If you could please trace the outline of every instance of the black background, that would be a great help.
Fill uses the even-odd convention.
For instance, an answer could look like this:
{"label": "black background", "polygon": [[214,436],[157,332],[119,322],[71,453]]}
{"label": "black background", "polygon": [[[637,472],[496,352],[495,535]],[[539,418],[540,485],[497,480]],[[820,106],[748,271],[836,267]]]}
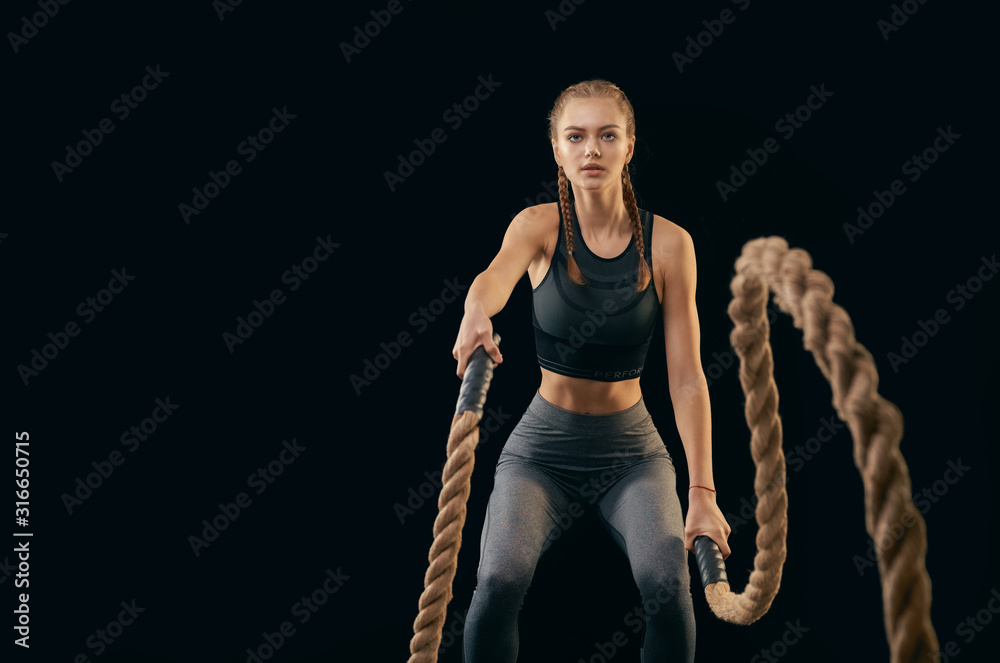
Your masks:
{"label": "black background", "polygon": [[[270,661],[404,661],[417,609],[435,510],[431,500],[400,521],[396,511],[441,463],[459,385],[451,353],[463,307],[453,302],[420,332],[410,320],[453,280],[466,287],[495,255],[511,215],[544,196],[557,175],[547,138],[547,113],[562,88],[587,78],[607,78],[629,94],[638,119],[634,183],[640,205],[687,228],[696,244],[703,366],[712,373],[714,467],[721,510],[734,515],[754,489],[737,369],[718,363],[729,348],[728,284],[745,241],[776,234],[812,254],[878,365],[881,394],[902,409],[906,427],[901,445],[915,494],[943,479],[950,460],[971,468],[926,511],[934,624],[942,646],[955,640],[961,661],[986,661],[1000,639],[1000,625],[990,622],[967,643],[955,626],[986,608],[1000,582],[995,567],[997,501],[990,477],[996,466],[996,315],[1000,284],[989,280],[959,311],[947,295],[997,252],[992,44],[996,18],[974,3],[927,1],[885,40],[877,24],[894,12],[890,3],[702,2],[646,10],[637,3],[586,2],[540,3],[527,8],[502,2],[408,2],[349,62],[342,49],[385,3],[243,3],[220,15],[208,0],[192,3],[70,3],[4,57],[7,156],[0,259],[7,303],[3,329],[8,368],[3,409],[9,473],[17,430],[30,433],[30,517],[31,545],[29,590],[1,571],[6,633],[12,634],[16,592],[30,591],[31,649],[14,647],[11,661],[241,662],[286,620],[296,627]],[[699,661],[751,661],[796,622],[809,629],[780,659],[790,661],[887,661],[878,569],[855,567],[867,550],[862,486],[846,428],[789,479],[788,553],[781,590],[766,617],[746,628],[713,618],[695,581]],[[521,614],[521,662],[599,660],[595,645],[625,630],[630,642],[613,660],[638,660],[638,641],[622,620],[640,602],[625,557],[585,518],[543,556]],[[474,587],[479,538],[497,456],[540,381],[530,326],[530,286],[524,278],[493,322],[506,360],[495,375],[486,406],[508,415],[479,449],[448,624],[459,629]],[[830,389],[784,313],[771,331],[787,452],[811,437],[833,412]],[[668,395],[661,326],[641,378],[646,402],[685,483],[686,469]],[[735,527],[728,566],[734,589],[742,590],[754,558],[756,525]],[[771,136],[779,151],[724,202],[716,185]],[[233,158],[243,170],[187,224],[178,209]],[[242,491],[253,501],[197,556],[188,540]],[[736,17],[681,73],[671,56],[728,7]],[[60,182],[52,166],[107,116],[116,127]],[[287,299],[230,353],[223,338],[277,287]],[[844,228],[896,178],[907,188],[853,243]],[[906,363],[893,367],[887,357],[942,307],[951,319]],[[961,135],[915,183],[901,171],[903,162],[932,145],[939,127]],[[293,438],[306,449],[258,496],[246,482]],[[291,606],[321,586],[328,568],[349,577],[309,621],[300,624]],[[384,176],[438,127],[448,137],[392,191]],[[369,385],[355,388],[349,380],[404,330],[414,339]],[[119,439],[167,397],[179,408],[132,452]],[[156,65],[170,74],[123,120],[110,107]],[[295,117],[250,163],[237,147],[285,107]],[[81,331],[26,383],[18,369],[71,321]],[[312,254],[319,236],[341,245],[295,291],[281,274]],[[88,323],[76,309],[124,268],[135,279]],[[806,102],[813,85],[833,94],[790,138],[774,128],[777,120]],[[125,461],[70,513],[64,498],[116,450]],[[118,617],[124,600],[145,609],[100,655],[87,641]],[[457,128],[442,113],[474,92],[482,75],[500,84]],[[39,5],[21,0],[4,6],[0,27],[18,33]],[[15,563],[10,535],[0,563]],[[460,661],[456,643],[439,660]]]}

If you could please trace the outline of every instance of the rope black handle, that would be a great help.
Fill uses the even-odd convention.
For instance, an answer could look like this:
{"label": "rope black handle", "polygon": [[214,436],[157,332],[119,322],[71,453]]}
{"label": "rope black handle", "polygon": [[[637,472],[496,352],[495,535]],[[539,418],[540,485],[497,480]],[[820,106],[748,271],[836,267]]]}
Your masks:
{"label": "rope black handle", "polygon": [[[475,413],[478,419],[482,419],[483,407],[496,364],[486,351],[482,344],[473,351],[465,371],[456,408],[456,416],[464,411],[471,411]],[[495,344],[499,345],[500,335],[494,332],[492,339]]]}
{"label": "rope black handle", "polygon": [[706,535],[700,535],[694,538],[695,553],[702,580],[703,588],[718,582],[728,582],[724,560],[720,549],[716,542]]}

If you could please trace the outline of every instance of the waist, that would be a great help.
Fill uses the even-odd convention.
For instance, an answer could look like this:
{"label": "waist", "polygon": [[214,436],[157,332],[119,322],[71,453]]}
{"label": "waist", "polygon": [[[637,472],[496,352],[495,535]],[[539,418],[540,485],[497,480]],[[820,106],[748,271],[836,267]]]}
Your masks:
{"label": "waist", "polygon": [[[585,481],[576,472],[600,472],[602,482],[608,482],[631,466],[656,458],[671,459],[642,399],[622,410],[600,414],[592,414],[570,411],[548,401],[537,390],[532,401],[506,441],[498,463],[498,469],[508,463],[528,462],[543,467],[550,478],[578,487]],[[604,475],[607,470],[612,470],[612,475]]]}
{"label": "waist", "polygon": [[634,405],[643,398],[638,378],[611,382],[577,378],[560,374],[541,367],[542,380],[536,395],[554,406],[576,413],[588,415],[604,415],[624,410]]}
{"label": "waist", "polygon": [[[546,399],[539,387],[527,409],[531,414],[555,429],[571,433],[600,438],[601,436],[653,425],[651,418],[640,393],[636,401],[624,408],[599,412],[585,412],[568,409]],[[605,403],[605,407],[611,404]]]}

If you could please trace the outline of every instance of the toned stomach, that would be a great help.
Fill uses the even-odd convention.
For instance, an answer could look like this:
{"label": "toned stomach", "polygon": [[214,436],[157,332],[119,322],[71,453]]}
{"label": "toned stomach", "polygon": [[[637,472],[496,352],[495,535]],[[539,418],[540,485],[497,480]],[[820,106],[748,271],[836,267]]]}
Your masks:
{"label": "toned stomach", "polygon": [[638,378],[614,382],[604,382],[560,375],[539,366],[542,376],[539,393],[545,400],[559,407],[584,414],[607,414],[627,409],[637,403],[642,397]]}

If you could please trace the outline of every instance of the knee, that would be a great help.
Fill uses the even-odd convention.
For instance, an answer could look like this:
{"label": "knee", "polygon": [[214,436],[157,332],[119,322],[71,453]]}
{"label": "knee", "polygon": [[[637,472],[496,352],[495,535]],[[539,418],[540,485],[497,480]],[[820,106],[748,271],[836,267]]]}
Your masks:
{"label": "knee", "polygon": [[635,579],[644,602],[652,600],[660,605],[681,602],[691,597],[690,591],[691,581],[685,552],[681,544],[680,552],[675,554],[660,554],[653,556],[651,560],[635,570]]}
{"label": "knee", "polygon": [[664,566],[640,575],[637,579],[637,584],[644,602],[652,601],[662,608],[669,604],[678,604],[691,597],[690,590],[691,583],[686,566],[680,569]]}
{"label": "knee", "polygon": [[477,592],[482,592],[492,600],[503,599],[521,599],[527,591],[533,574],[532,569],[516,564],[505,564],[503,565],[493,565],[481,569],[477,577]]}

